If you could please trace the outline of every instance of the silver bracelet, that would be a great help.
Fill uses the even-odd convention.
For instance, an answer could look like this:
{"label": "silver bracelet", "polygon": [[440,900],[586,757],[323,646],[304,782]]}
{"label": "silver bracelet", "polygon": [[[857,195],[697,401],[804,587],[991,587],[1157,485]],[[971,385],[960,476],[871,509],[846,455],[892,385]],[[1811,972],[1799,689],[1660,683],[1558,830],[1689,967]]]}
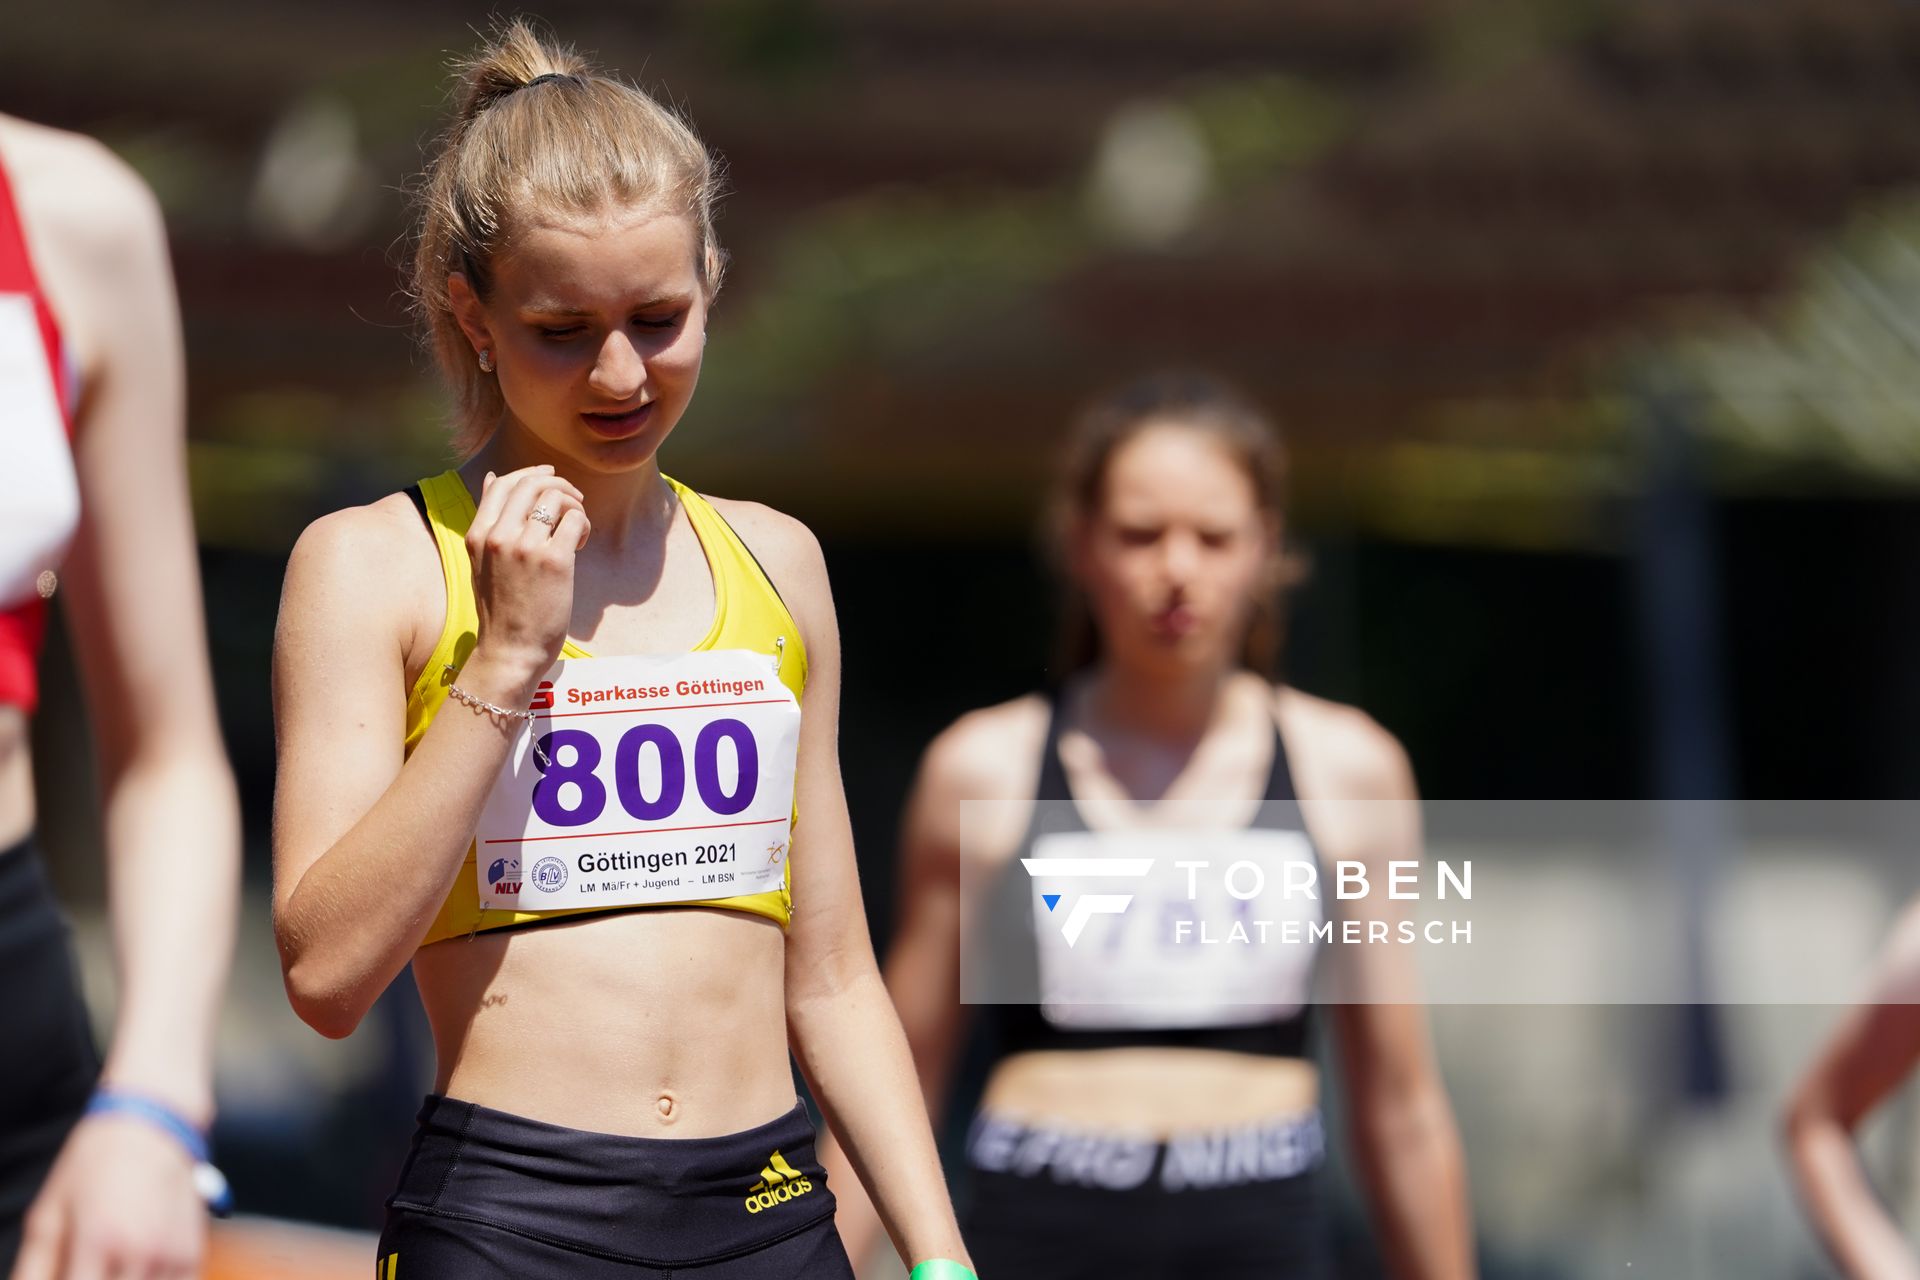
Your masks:
{"label": "silver bracelet", "polygon": [[[448,695],[455,700],[481,711],[505,718],[525,720],[531,725],[539,714],[532,710],[518,710],[502,707],[471,694],[450,682],[448,686]],[[543,769],[552,763],[537,739],[534,743],[534,751]],[[458,674],[449,664],[445,669],[451,674]]]}
{"label": "silver bracelet", "polygon": [[523,719],[531,723],[538,714],[531,710],[515,710],[502,707],[468,693],[454,684],[449,684],[448,693],[453,699],[480,710],[506,718]]}

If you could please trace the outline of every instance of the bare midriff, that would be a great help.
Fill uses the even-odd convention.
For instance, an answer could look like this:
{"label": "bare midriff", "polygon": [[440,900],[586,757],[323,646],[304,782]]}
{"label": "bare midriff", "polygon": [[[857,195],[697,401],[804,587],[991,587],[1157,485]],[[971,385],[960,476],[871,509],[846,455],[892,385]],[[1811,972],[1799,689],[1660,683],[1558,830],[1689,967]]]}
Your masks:
{"label": "bare midriff", "polygon": [[982,1094],[981,1109],[1039,1127],[1129,1132],[1159,1139],[1190,1131],[1228,1127],[1298,1114],[1317,1106],[1319,1072],[1309,1061],[1188,1048],[1144,1047],[1090,1050],[1025,1052],[1008,1057],[995,1067]]}
{"label": "bare midriff", "polygon": [[700,908],[655,908],[581,918],[449,940],[419,950],[412,964],[438,1052],[435,1091],[457,1099],[572,1128],[641,1137],[712,1137],[749,1129],[785,1114],[796,1102],[787,1049],[784,990],[785,938],[776,922],[744,912]]}

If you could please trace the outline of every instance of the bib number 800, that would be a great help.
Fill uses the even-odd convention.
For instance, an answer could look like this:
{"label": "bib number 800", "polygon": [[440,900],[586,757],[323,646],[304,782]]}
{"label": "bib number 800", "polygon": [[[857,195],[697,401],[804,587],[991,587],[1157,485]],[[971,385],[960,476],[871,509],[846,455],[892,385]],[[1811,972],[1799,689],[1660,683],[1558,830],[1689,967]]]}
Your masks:
{"label": "bib number 800", "polygon": [[[562,728],[541,736],[532,757],[543,774],[532,793],[532,806],[537,816],[551,827],[574,827],[592,823],[602,815],[607,805],[607,787],[596,772],[602,760],[601,742],[587,731]],[[612,776],[615,793],[622,808],[638,822],[660,821],[677,813],[685,797],[687,763],[680,739],[662,724],[642,724],[627,730],[615,744]],[[692,755],[694,785],[701,801],[714,814],[725,816],[740,813],[752,803],[759,781],[758,748],[749,727],[738,719],[724,718],[707,723],[697,735]],[[641,752],[650,745],[659,754],[660,794],[650,800],[642,793],[640,770]],[[718,756],[722,740],[733,742],[738,762],[738,777],[731,795],[722,788]],[[568,782],[579,790],[571,808],[562,801],[562,791]],[[562,764],[561,753],[570,748],[572,759]]]}

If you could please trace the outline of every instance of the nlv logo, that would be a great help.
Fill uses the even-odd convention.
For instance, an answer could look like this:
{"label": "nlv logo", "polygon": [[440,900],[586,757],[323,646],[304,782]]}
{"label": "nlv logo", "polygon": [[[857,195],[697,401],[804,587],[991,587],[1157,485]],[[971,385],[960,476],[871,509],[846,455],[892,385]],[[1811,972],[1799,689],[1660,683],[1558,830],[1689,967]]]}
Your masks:
{"label": "nlv logo", "polygon": [[[1055,879],[1071,877],[1116,877],[1139,878],[1147,875],[1155,861],[1150,858],[1110,858],[1042,857],[1021,859],[1029,875],[1036,879]],[[1101,914],[1120,914],[1126,910],[1134,896],[1130,894],[1085,894],[1075,899],[1062,924],[1062,933],[1070,948],[1075,944],[1093,916]],[[1041,895],[1049,912],[1054,912],[1065,895],[1058,893],[1045,893]]]}

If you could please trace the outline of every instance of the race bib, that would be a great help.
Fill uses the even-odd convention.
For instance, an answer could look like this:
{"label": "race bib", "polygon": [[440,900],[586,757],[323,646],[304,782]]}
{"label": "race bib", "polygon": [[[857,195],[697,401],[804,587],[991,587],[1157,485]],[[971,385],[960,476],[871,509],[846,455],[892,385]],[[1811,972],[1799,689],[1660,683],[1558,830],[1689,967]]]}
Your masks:
{"label": "race bib", "polygon": [[[1036,864],[1085,868],[1097,860],[1123,860],[1146,870],[1121,877],[1035,874],[1034,915],[1041,1011],[1056,1026],[1075,1029],[1186,1028],[1243,1025],[1290,1016],[1310,999],[1315,944],[1309,927],[1324,917],[1318,897],[1281,894],[1291,864],[1316,865],[1313,844],[1299,831],[1271,829],[1049,833],[1035,841],[1031,856]],[[1237,898],[1230,885],[1246,892],[1244,874],[1231,881],[1226,871],[1236,863],[1255,863],[1271,889],[1253,900]],[[1114,895],[1068,939],[1076,897],[1094,891]],[[1304,868],[1296,868],[1293,879],[1305,880]]]}
{"label": "race bib", "polygon": [[561,659],[540,686],[535,719],[519,734],[483,809],[475,837],[479,901],[482,908],[539,911],[581,907],[652,904],[757,893],[782,888],[790,836],[801,707],[778,677],[771,656],[740,649],[674,655]]}

